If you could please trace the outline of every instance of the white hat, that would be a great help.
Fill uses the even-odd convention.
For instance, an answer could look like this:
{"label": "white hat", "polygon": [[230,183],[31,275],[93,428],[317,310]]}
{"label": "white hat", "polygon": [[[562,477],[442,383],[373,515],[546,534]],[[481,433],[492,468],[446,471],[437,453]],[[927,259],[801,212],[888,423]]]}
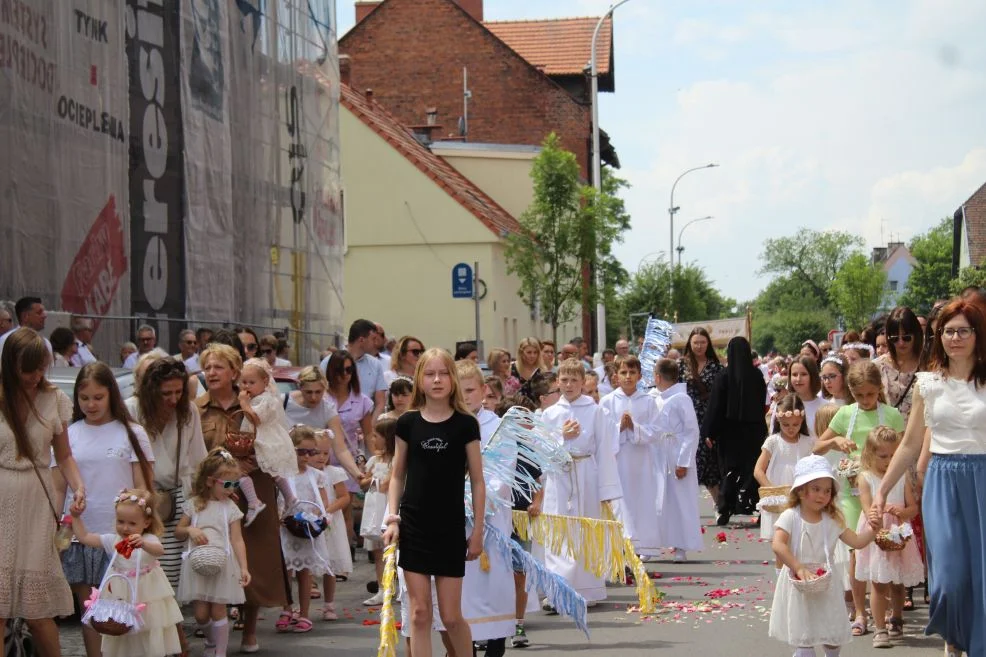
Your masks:
{"label": "white hat", "polygon": [[792,489],[795,489],[814,480],[827,477],[836,482],[831,466],[825,457],[818,455],[811,455],[799,460],[795,466],[794,475],[794,480],[792,484]]}

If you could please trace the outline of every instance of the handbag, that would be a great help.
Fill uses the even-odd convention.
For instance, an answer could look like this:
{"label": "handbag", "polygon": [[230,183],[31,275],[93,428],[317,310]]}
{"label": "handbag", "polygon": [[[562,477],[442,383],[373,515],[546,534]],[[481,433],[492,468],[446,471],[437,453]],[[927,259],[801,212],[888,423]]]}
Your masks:
{"label": "handbag", "polygon": [[386,495],[378,490],[378,482],[375,478],[371,481],[371,485],[365,496],[360,531],[360,537],[380,539],[383,533],[382,528],[388,502]]}
{"label": "handbag", "polygon": [[241,410],[237,410],[230,414],[226,430],[226,436],[224,444],[225,449],[238,459],[247,459],[255,453],[254,442],[256,436],[255,432],[245,431],[241,429],[242,421],[246,414]]}
{"label": "handbag", "polygon": [[[219,574],[224,567],[229,556],[230,544],[228,528],[228,514],[223,508],[225,547],[211,544],[192,546],[189,551],[183,554],[183,558],[187,558],[193,571],[202,576],[211,577]],[[192,527],[197,526],[197,513],[192,516]]]}
{"label": "handbag", "polygon": [[43,489],[55,522],[55,529],[54,544],[58,552],[62,552],[69,546],[61,547],[59,545],[58,531],[61,525],[59,517],[47,488],[40,474],[40,472],[36,464],[32,462],[32,466],[42,488]]}
{"label": "handbag", "polygon": [[159,516],[165,524],[172,522],[176,517],[178,509],[176,492],[181,485],[179,481],[181,446],[182,439],[180,423],[177,428],[178,432],[177,446],[175,457],[175,469],[174,480],[177,485],[171,489],[163,489],[157,492],[156,497],[156,509]]}
{"label": "handbag", "polygon": [[22,618],[7,619],[4,625],[3,648],[3,657],[33,657],[36,653],[31,635],[26,622]]}
{"label": "handbag", "polygon": [[[137,550],[136,566],[133,582],[126,575],[113,571],[112,566],[119,554],[114,554],[99,587],[93,588],[90,596],[83,604],[86,610],[82,617],[81,622],[101,634],[112,636],[121,636],[133,632],[139,632],[144,624],[142,613],[146,605],[139,603],[138,598],[141,554],[144,550]],[[107,598],[102,595],[109,590],[109,585],[112,579],[121,579],[126,583],[129,600]]]}

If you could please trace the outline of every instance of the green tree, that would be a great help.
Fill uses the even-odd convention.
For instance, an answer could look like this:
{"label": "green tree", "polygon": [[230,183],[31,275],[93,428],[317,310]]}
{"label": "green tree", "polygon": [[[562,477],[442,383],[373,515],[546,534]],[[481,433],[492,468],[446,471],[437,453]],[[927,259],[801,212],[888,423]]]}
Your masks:
{"label": "green tree", "polygon": [[796,354],[804,340],[809,339],[817,340],[827,335],[828,331],[836,324],[830,313],[822,308],[814,310],[782,310],[768,314],[762,314],[754,311],[752,319],[752,344],[762,355],[776,349],[779,353]]}
{"label": "green tree", "polygon": [[760,293],[753,303],[754,308],[762,313],[773,313],[781,310],[810,311],[825,307],[825,301],[816,295],[814,289],[800,278],[795,278],[790,275],[783,275],[774,279]]}
{"label": "green tree", "polygon": [[943,295],[944,299],[952,295],[958,295],[967,287],[977,287],[986,288],[986,261],[983,264],[977,267],[973,266],[962,268],[956,278],[951,281],[949,290],[950,294]]}
{"label": "green tree", "polygon": [[816,298],[822,301],[825,307],[833,309],[833,301],[830,294],[830,288],[842,266],[850,256],[860,251],[864,243],[861,237],[838,231],[816,231],[802,227],[795,236],[766,240],[760,257],[762,262],[761,274],[772,274],[785,276],[801,284]]}
{"label": "green tree", "polygon": [[539,306],[543,317],[552,328],[553,338],[557,340],[557,326],[578,316],[580,302],[594,304],[596,290],[593,284],[586,294],[583,284],[584,265],[597,262],[596,253],[604,254],[598,265],[602,268],[604,286],[614,287],[626,279],[626,273],[611,254],[612,245],[629,225],[629,218],[621,201],[614,194],[627,184],[614,176],[603,176],[603,193],[598,198],[594,189],[580,184],[578,164],[574,154],[561,148],[558,136],[552,133],[543,142],[541,151],[533,163],[531,174],[534,184],[534,196],[531,206],[518,218],[522,231],[508,236],[505,252],[508,272],[517,275],[521,284],[517,294],[531,307]]}
{"label": "green tree", "polygon": [[910,252],[917,262],[909,276],[904,294],[899,299],[899,305],[908,306],[919,314],[927,314],[936,299],[949,296],[949,287],[952,281],[951,271],[953,244],[953,220],[947,216],[936,226],[925,233],[914,238],[909,245]]}
{"label": "green tree", "polygon": [[887,276],[881,267],[872,263],[866,256],[860,253],[854,253],[845,261],[837,272],[830,288],[830,298],[841,315],[847,327],[862,328],[878,309],[885,290]]}

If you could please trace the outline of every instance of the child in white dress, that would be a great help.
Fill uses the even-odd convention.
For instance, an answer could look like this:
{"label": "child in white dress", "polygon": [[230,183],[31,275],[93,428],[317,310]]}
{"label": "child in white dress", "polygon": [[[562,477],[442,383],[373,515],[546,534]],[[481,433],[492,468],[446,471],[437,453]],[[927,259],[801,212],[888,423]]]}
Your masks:
{"label": "child in white dress", "polygon": [[[783,568],[777,580],[769,626],[769,636],[795,647],[794,657],[814,657],[816,646],[824,646],[825,657],[838,657],[842,646],[850,641],[850,629],[846,614],[839,565],[832,561],[836,542],[841,541],[856,549],[861,549],[874,540],[873,530],[866,527],[859,534],[843,526],[843,519],[835,501],[837,485],[833,471],[824,456],[811,455],[797,462],[788,507],[776,521],[772,547]],[[825,576],[830,580],[822,592],[805,593],[796,588],[791,580],[811,581]]]}
{"label": "child in white dress", "polygon": [[[175,530],[175,536],[180,540],[188,540],[188,551],[184,554],[178,593],[179,600],[184,603],[192,603],[194,616],[199,628],[206,636],[206,649],[219,657],[225,657],[229,641],[229,627],[226,614],[226,605],[243,603],[245,599],[243,588],[250,583],[245,544],[242,537],[241,522],[243,514],[231,498],[239,486],[239,466],[235,458],[223,448],[214,448],[198,466],[192,485],[192,496],[182,504],[182,516]],[[209,550],[219,546],[226,558],[219,557],[218,572],[208,574],[198,564],[194,551],[204,547]]]}
{"label": "child in white dress", "polygon": [[383,603],[383,549],[382,532],[380,526],[364,531],[368,516],[366,510],[372,495],[382,496],[384,511],[386,507],[386,495],[389,489],[391,464],[396,446],[396,419],[384,418],[377,421],[370,439],[369,446],[373,454],[366,464],[366,473],[360,481],[361,487],[367,491],[364,506],[363,525],[360,532],[364,539],[364,548],[373,556],[378,587],[377,592],[362,603],[367,606],[375,606]]}
{"label": "child in white dress", "polygon": [[164,555],[164,549],[158,537],[163,531],[163,525],[155,510],[153,495],[148,491],[140,489],[125,489],[114,500],[116,514],[115,533],[98,535],[87,531],[82,516],[82,509],[74,504],[70,507],[74,535],[83,546],[102,548],[111,559],[100,589],[93,589],[92,595],[85,605],[88,610],[83,617],[83,623],[87,624],[92,620],[104,620],[96,600],[121,599],[131,603],[130,594],[119,586],[119,578],[123,577],[134,587],[136,598],[131,602],[146,605],[139,615],[142,622],[135,630],[121,636],[102,635],[101,650],[103,657],[161,657],[182,652],[177,626],[182,620],[182,614],[175,600],[173,591],[156,558]]}
{"label": "child in white dress", "polygon": [[[313,576],[333,575],[329,562],[325,531],[315,537],[302,538],[293,534],[282,526],[280,530],[282,552],[287,570],[297,575],[299,596],[300,616],[294,617],[290,606],[285,606],[274,628],[279,632],[305,633],[314,629],[309,616]],[[322,471],[309,466],[310,460],[318,453],[315,430],[306,426],[294,426],[290,433],[295,449],[299,474],[290,480],[298,499],[296,510],[327,519],[329,502],[326,491],[329,486],[327,477]]]}
{"label": "child in white dress", "polygon": [[[799,460],[811,454],[814,442],[810,435],[806,422],[806,413],[801,399],[796,395],[788,395],[777,404],[770,435],[763,444],[762,450],[754,468],[754,476],[761,487],[790,486],[794,478],[794,468]],[[772,539],[774,534],[774,524],[779,514],[761,509],[760,520],[760,531],[762,539]]]}
{"label": "child in white dress", "polygon": [[[884,551],[874,544],[856,553],[856,580],[871,583],[870,604],[875,627],[873,646],[877,648],[890,648],[890,638],[897,638],[903,635],[903,619],[904,587],[915,586],[924,580],[924,566],[916,543],[913,539],[906,542],[904,549],[899,551]],[[857,479],[860,499],[864,509],[869,509],[874,495],[900,442],[900,435],[888,426],[877,426],[868,434],[860,459],[862,470]],[[887,496],[883,524],[884,529],[912,520],[918,512],[919,506],[909,478],[902,477]],[[891,602],[889,628],[886,617],[888,596]],[[868,524],[868,518],[861,516],[859,525]]]}
{"label": "child in white dress", "polygon": [[330,431],[321,431],[316,433],[316,452],[308,463],[309,468],[321,470],[326,479],[325,491],[328,502],[326,506],[326,515],[330,521],[329,528],[322,534],[327,549],[330,572],[322,576],[324,605],[321,611],[321,618],[328,621],[337,620],[338,616],[334,604],[337,576],[347,576],[353,571],[353,565],[349,541],[342,510],[350,504],[350,496],[346,483],[349,479],[348,474],[340,467],[329,465],[329,455],[332,449]]}
{"label": "child in white dress", "polygon": [[[288,433],[283,404],[273,382],[269,363],[264,358],[250,358],[244,365],[239,378],[239,403],[244,416],[242,429],[255,431],[254,446],[257,464],[260,470],[272,476],[283,497],[285,513],[290,513],[298,501],[288,479],[298,474],[298,467],[293,444]],[[257,498],[253,483],[247,472],[243,472],[240,481],[240,487],[247,501],[248,508],[243,525],[248,527],[267,506]]]}

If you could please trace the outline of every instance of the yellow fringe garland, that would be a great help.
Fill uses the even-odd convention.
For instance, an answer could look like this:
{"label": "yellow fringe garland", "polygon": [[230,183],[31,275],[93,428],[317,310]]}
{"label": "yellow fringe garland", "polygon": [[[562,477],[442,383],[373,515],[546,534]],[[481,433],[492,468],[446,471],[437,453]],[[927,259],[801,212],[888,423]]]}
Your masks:
{"label": "yellow fringe garland", "polygon": [[394,616],[393,603],[396,587],[396,556],[397,544],[393,543],[384,549],[383,556],[384,561],[382,589],[383,593],[383,602],[380,612],[380,643],[378,649],[377,657],[396,657],[397,651],[398,635]]}
{"label": "yellow fringe garland", "polygon": [[623,583],[627,567],[634,574],[641,613],[653,613],[663,596],[655,587],[634,549],[631,541],[624,537],[623,525],[617,520],[546,514],[532,518],[524,511],[513,511],[513,522],[515,531],[522,540],[532,540],[542,545],[553,553],[568,556],[593,575],[614,582]]}
{"label": "yellow fringe garland", "polygon": [[484,572],[489,572],[491,567],[489,557],[485,549],[480,555],[479,559],[479,563],[480,569]]}

